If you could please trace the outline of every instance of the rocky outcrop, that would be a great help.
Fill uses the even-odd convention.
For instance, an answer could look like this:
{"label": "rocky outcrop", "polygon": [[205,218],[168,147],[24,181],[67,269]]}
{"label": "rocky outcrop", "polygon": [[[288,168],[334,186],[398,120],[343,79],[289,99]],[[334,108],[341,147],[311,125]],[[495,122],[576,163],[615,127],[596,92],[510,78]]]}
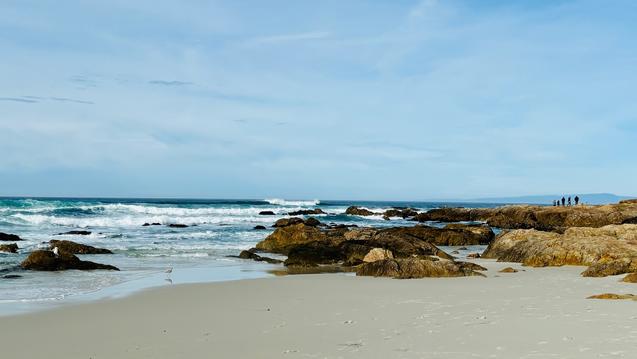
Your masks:
{"label": "rocky outcrop", "polygon": [[377,236],[393,236],[412,237],[429,242],[438,246],[451,246],[472,245],[487,244],[491,242],[495,236],[493,232],[489,227],[485,226],[454,225],[443,228],[438,228],[418,225],[411,227],[397,227],[386,229],[377,230]]}
{"label": "rocky outcrop", "polygon": [[362,216],[368,216],[375,215],[378,214],[367,209],[358,207],[359,206],[351,206],[346,209],[345,214],[351,215]]}
{"label": "rocky outcrop", "polygon": [[13,234],[9,234],[0,232],[0,241],[13,241],[11,242],[17,241],[21,241],[22,239],[17,235]]}
{"label": "rocky outcrop", "polygon": [[519,262],[525,265],[537,267],[550,266],[573,265],[590,266],[582,275],[594,277],[623,274],[637,271],[637,225],[625,224],[627,225],[610,225],[599,228],[583,227],[568,228],[563,234],[552,232],[545,232],[534,230],[517,230],[501,233],[489,246],[483,254],[483,258],[492,258],[505,262]]}
{"label": "rocky outcrop", "polygon": [[430,277],[451,277],[474,276],[483,276],[482,274],[473,270],[471,266],[463,263],[444,260],[435,260],[412,258],[407,258],[403,259],[387,259],[364,264],[357,268],[356,275],[361,276],[388,277],[400,279],[406,279]]}
{"label": "rocky outcrop", "polygon": [[629,201],[622,201],[621,203],[601,206],[578,206],[564,207],[517,205],[492,208],[469,209],[465,208],[443,208],[431,210],[417,215],[413,219],[421,222],[430,221],[450,222],[473,221],[482,221],[493,227],[508,229],[536,229],[546,231],[558,231],[562,232],[568,227],[601,227],[614,224],[630,223],[637,215],[637,202]]}
{"label": "rocky outcrop", "polygon": [[259,212],[259,216],[260,215],[274,216],[276,214],[272,211],[266,210],[267,211],[263,211]]}
{"label": "rocky outcrop", "polygon": [[263,230],[268,229],[265,226],[261,225],[257,225],[252,229],[259,230]]}
{"label": "rocky outcrop", "polygon": [[306,210],[299,210],[290,212],[287,214],[291,216],[308,215],[313,215],[328,214],[319,208],[314,208],[316,209]]}
{"label": "rocky outcrop", "polygon": [[0,244],[0,252],[15,253],[17,253],[18,249],[19,249],[17,244],[13,243],[11,244]]}
{"label": "rocky outcrop", "polygon": [[83,230],[73,230],[71,231],[64,232],[62,233],[58,233],[58,235],[89,235],[93,232],[89,231]]}
{"label": "rocky outcrop", "polygon": [[157,222],[149,223],[147,222],[142,225],[143,226],[158,226],[162,224]]}
{"label": "rocky outcrop", "polygon": [[293,218],[283,218],[276,221],[275,224],[271,227],[277,228],[284,227],[297,224],[304,224],[308,226],[311,226],[315,227],[321,225],[321,222],[315,218],[314,217],[310,217],[306,219],[304,219],[296,217],[291,217]]}
{"label": "rocky outcrop", "polygon": [[65,240],[50,240],[50,249],[57,247],[60,252],[67,252],[73,254],[112,254],[112,251],[102,248],[97,248],[92,246]]}
{"label": "rocky outcrop", "polygon": [[44,250],[38,250],[31,253],[20,265],[23,269],[39,271],[55,271],[75,269],[80,270],[120,270],[114,266],[81,260],[73,254],[65,252],[60,252],[59,255],[55,255],[52,251]]}

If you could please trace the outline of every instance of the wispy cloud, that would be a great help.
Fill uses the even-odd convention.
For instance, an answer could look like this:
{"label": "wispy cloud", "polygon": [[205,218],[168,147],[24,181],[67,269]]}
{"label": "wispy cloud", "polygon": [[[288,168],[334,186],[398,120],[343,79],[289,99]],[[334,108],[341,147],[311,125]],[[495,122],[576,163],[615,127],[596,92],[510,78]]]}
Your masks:
{"label": "wispy cloud", "polygon": [[34,96],[28,95],[30,96],[10,97],[0,97],[0,101],[7,101],[24,103],[28,103],[30,104],[43,102],[48,101],[63,102],[80,104],[84,104],[93,105],[95,102],[89,101],[76,99],[63,97],[48,97]]}
{"label": "wispy cloud", "polygon": [[148,83],[152,85],[167,86],[183,86],[192,85],[195,83],[185,81],[171,80],[152,80],[148,82]]}
{"label": "wispy cloud", "polygon": [[0,97],[0,101],[14,102],[25,103],[38,103],[39,101],[35,99],[26,98],[22,97],[23,98],[9,97]]}
{"label": "wispy cloud", "polygon": [[332,35],[330,32],[322,31],[314,31],[316,32],[293,33],[259,37],[254,38],[248,41],[249,44],[274,44],[281,43],[302,41],[319,40],[327,38]]}

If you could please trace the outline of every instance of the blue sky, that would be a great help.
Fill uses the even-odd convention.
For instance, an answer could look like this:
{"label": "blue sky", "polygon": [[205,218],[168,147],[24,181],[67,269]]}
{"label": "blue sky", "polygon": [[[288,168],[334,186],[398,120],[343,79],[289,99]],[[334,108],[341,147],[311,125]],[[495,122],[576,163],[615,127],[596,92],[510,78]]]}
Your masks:
{"label": "blue sky", "polygon": [[3,0],[0,7],[0,195],[262,198],[383,199],[409,200],[587,192],[636,194],[637,112],[637,25],[637,2],[631,1],[297,1],[49,1]]}

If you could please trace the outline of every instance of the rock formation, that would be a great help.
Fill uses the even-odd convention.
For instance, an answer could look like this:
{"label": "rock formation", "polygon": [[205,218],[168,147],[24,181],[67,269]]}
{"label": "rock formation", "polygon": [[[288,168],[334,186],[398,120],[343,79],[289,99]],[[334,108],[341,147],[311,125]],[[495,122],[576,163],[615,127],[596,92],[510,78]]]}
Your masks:
{"label": "rock formation", "polygon": [[505,262],[519,262],[525,265],[536,267],[570,265],[590,266],[582,275],[594,277],[637,272],[637,225],[625,224],[627,225],[610,225],[598,228],[584,227],[567,228],[563,234],[552,232],[545,232],[534,230],[515,230],[502,233],[491,243],[483,254],[483,258],[492,258]]}
{"label": "rock formation", "polygon": [[102,248],[98,248],[88,245],[77,243],[71,241],[63,240],[50,240],[50,249],[57,247],[60,252],[67,252],[73,254],[112,254],[112,251]]}
{"label": "rock formation", "polygon": [[301,210],[289,212],[288,215],[292,216],[305,215],[314,215],[327,214],[322,209],[318,208],[314,209],[308,210]]}
{"label": "rock formation", "polygon": [[55,255],[52,251],[44,250],[36,250],[29,255],[20,265],[23,269],[39,271],[56,271],[73,269],[84,270],[120,270],[114,266],[85,261],[81,260],[73,254],[65,252],[60,252],[59,255]]}
{"label": "rock formation", "polygon": [[10,244],[0,244],[0,252],[15,253],[17,253],[18,249],[19,249],[17,245],[18,244],[12,243]]}
{"label": "rock formation", "polygon": [[363,264],[356,269],[356,276],[392,277],[390,278],[405,279],[431,277],[450,277],[473,276],[483,276],[482,274],[474,270],[472,265],[468,265],[464,263],[445,260],[433,260],[413,258],[407,258],[403,259],[387,259]]}
{"label": "rock formation", "polygon": [[345,213],[349,215],[366,216],[376,215],[377,213],[371,211],[367,209],[358,207],[359,206],[351,206],[346,209]]}
{"label": "rock formation", "polygon": [[58,235],[89,235],[93,232],[90,231],[82,230],[74,230],[70,231],[61,233],[58,233]]}

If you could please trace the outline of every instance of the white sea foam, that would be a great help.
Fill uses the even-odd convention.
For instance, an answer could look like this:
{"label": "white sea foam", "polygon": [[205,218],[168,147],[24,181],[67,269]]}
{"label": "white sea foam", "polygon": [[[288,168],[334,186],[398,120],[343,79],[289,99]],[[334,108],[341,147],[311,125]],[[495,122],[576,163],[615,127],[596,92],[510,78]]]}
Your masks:
{"label": "white sea foam", "polygon": [[311,200],[289,200],[273,198],[274,199],[264,199],[264,201],[269,203],[270,204],[282,206],[313,206],[317,205],[321,203],[319,199]]}

